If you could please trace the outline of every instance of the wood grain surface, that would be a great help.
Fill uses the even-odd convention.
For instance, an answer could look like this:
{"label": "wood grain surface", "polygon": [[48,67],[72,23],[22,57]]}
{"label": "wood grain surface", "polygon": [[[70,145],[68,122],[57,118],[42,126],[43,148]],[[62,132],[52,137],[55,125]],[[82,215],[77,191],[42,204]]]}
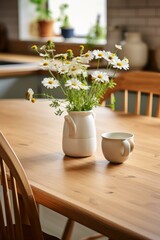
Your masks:
{"label": "wood grain surface", "polygon": [[[114,239],[123,240],[145,240],[149,239],[156,240],[160,240],[160,119],[152,117],[129,115],[122,113],[116,113],[104,107],[95,108],[96,117],[97,137],[98,148],[96,152],[93,156],[85,158],[72,158],[64,155],[62,149],[62,135],[64,116],[59,117],[54,115],[53,110],[49,107],[49,103],[45,101],[38,101],[34,105],[24,100],[0,100],[0,129],[5,135],[17,154],[22,163],[26,172],[35,195],[36,201],[55,211],[91,228]],[[110,131],[121,131],[132,132],[135,137],[135,148],[132,154],[127,161],[122,164],[117,165],[109,163],[104,157],[101,150],[101,133]]]}

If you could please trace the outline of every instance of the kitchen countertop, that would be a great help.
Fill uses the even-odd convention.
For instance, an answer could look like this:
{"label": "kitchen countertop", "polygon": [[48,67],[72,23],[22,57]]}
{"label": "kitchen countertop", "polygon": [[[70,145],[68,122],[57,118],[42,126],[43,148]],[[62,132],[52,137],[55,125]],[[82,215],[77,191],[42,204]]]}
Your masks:
{"label": "kitchen countertop", "polygon": [[[42,59],[42,58],[38,56],[26,55],[14,54],[4,53],[0,53],[0,74],[0,78],[4,78],[16,76],[22,76],[27,75],[38,74],[44,72],[44,70],[41,70],[39,64]],[[90,72],[96,67],[93,65],[92,64],[92,69],[90,69]],[[5,65],[3,63],[1,64],[4,60],[6,62]],[[7,62],[12,62],[12,64],[8,63],[7,65]]]}
{"label": "kitchen countertop", "polygon": [[[39,67],[39,63],[41,58],[36,56],[22,55],[16,54],[0,53],[0,62],[7,62],[4,64],[0,65],[0,77],[9,77],[18,76],[29,75],[37,73],[40,69]],[[11,65],[10,61],[11,62],[13,63]],[[7,63],[8,61],[9,63]]]}

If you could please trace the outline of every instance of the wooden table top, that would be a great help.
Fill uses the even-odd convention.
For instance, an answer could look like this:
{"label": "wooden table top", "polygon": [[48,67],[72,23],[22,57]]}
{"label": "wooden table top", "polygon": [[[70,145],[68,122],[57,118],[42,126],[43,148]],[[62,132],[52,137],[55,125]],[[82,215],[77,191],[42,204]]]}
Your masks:
{"label": "wooden table top", "polygon": [[[41,204],[84,225],[115,239],[122,240],[144,240],[149,239],[156,240],[160,240],[160,119],[141,116],[126,115],[122,113],[117,113],[113,112],[109,109],[102,107],[95,109],[96,117],[97,137],[98,147],[96,152],[93,156],[85,158],[72,158],[64,156],[61,145],[62,133],[64,117],[55,116],[48,102],[43,101],[32,104],[24,100],[0,100],[0,130],[4,133],[17,154],[25,169],[35,195],[36,201]],[[132,154],[128,160],[122,164],[116,165],[109,163],[103,156],[101,149],[101,133],[110,131],[126,131],[134,133],[135,137],[135,148]]]}

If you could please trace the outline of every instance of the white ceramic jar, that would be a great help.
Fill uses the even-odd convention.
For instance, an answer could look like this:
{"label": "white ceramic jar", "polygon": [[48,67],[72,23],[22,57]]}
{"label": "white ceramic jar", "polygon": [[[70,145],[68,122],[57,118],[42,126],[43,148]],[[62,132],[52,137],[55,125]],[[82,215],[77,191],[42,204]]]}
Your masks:
{"label": "white ceramic jar", "polygon": [[138,70],[142,69],[146,66],[148,59],[148,47],[146,43],[142,41],[142,38],[140,33],[136,32],[127,32],[125,37],[125,41],[122,42],[123,48],[122,52],[123,56],[127,57],[129,60],[130,69],[133,70]]}
{"label": "white ceramic jar", "polygon": [[107,44],[106,49],[112,52],[115,52],[115,44],[120,44],[122,40],[122,30],[121,28],[117,26],[118,27],[112,27],[112,28],[110,27],[108,31],[107,40]]}

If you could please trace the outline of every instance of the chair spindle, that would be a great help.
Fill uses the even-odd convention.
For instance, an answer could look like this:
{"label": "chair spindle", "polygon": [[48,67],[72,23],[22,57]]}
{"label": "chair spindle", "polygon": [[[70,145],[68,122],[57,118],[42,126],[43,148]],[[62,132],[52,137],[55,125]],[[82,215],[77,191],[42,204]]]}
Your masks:
{"label": "chair spindle", "polygon": [[150,93],[149,95],[148,102],[147,111],[146,115],[148,116],[152,116],[152,112],[153,98],[153,93]]}

